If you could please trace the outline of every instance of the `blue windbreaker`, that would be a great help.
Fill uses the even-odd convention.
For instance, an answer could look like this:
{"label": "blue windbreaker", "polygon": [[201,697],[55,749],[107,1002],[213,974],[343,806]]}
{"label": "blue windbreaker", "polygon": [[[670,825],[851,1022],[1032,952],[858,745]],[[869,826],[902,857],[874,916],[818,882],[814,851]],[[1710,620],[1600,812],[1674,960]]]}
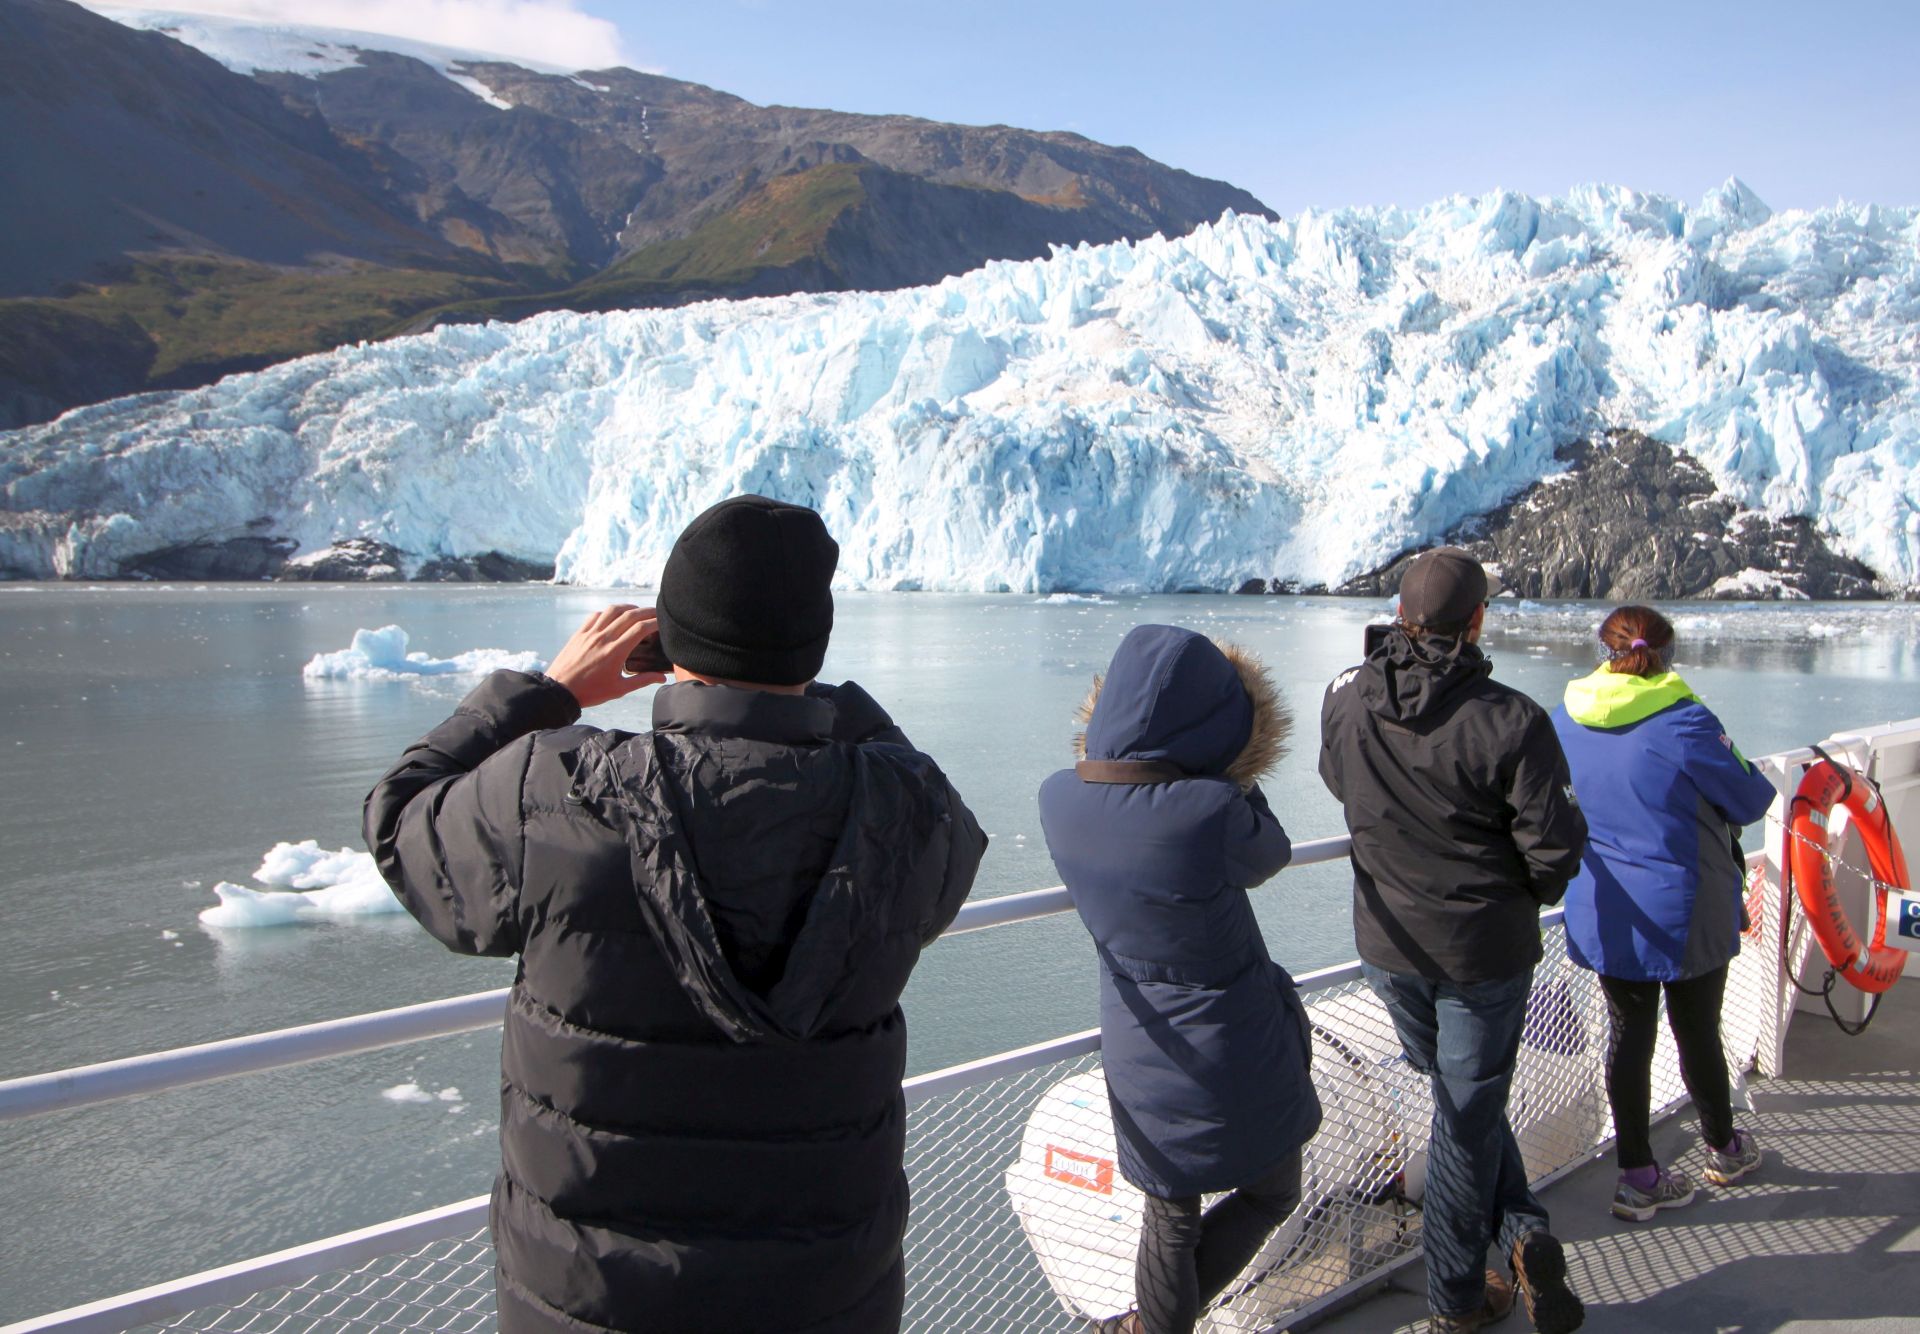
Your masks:
{"label": "blue windbreaker", "polygon": [[1168,781],[1086,782],[1071,768],[1043,783],[1038,804],[1048,848],[1100,953],[1102,1050],[1122,1174],[1135,1185],[1167,1199],[1235,1188],[1260,1177],[1305,1143],[1319,1125],[1322,1110],[1309,1075],[1310,1041],[1308,1020],[1289,974],[1270,958],[1245,891],[1281,870],[1290,855],[1290,842],[1257,787],[1244,791],[1229,775],[1256,728],[1256,709],[1236,669],[1215,645],[1193,631],[1149,624],[1129,632],[1112,661],[1088,728],[1085,753],[1090,761],[1160,762],[1184,775]]}
{"label": "blue windbreaker", "polygon": [[1743,758],[1718,720],[1675,672],[1643,677],[1614,673],[1605,667],[1570,684],[1553,718],[1590,831],[1580,870],[1564,899],[1568,949],[1572,961],[1609,977],[1640,981],[1676,981],[1703,975],[1723,965],[1739,951],[1743,868],[1733,852],[1732,833],[1762,817],[1775,797],[1774,785]]}

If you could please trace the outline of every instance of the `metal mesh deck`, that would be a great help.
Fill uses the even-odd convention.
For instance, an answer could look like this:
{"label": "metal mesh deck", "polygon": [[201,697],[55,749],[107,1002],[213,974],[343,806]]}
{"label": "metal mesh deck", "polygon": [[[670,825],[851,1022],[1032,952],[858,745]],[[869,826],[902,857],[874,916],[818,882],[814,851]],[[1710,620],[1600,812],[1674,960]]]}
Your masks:
{"label": "metal mesh deck", "polygon": [[[1097,1052],[999,1076],[926,1098],[911,1109],[907,1163],[914,1201],[906,1244],[909,1280],[905,1328],[916,1331],[1065,1331],[1130,1305],[1140,1198],[1114,1170],[1111,1134]],[[1326,1109],[1325,1125],[1307,1149],[1302,1205],[1201,1324],[1217,1334],[1274,1329],[1379,1275],[1419,1246],[1419,1213],[1403,1197],[1422,1182],[1431,1101],[1426,1080],[1406,1066],[1385,1010],[1351,975],[1306,996],[1314,1027],[1314,1078]],[[343,1334],[347,1331],[412,1330],[473,1334],[493,1328],[492,1255],[484,1230],[188,1314],[156,1328],[253,1334]],[[1539,1182],[1585,1160],[1612,1137],[1603,1076],[1607,1023],[1604,1001],[1593,975],[1568,964],[1560,927],[1546,931],[1544,959],[1536,973],[1509,1110],[1531,1177]],[[1745,1066],[1762,1040],[1778,976],[1778,904],[1757,901],[1761,917],[1729,982],[1725,1040],[1734,1068]],[[1663,1027],[1654,1070],[1654,1105],[1672,1105],[1683,1096],[1672,1039]]]}

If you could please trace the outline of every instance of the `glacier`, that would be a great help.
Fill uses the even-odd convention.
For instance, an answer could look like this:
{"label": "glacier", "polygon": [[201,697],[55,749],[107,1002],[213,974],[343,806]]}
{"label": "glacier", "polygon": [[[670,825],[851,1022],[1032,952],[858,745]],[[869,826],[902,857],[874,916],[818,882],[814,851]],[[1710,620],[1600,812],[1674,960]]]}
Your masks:
{"label": "glacier", "polygon": [[463,326],[308,357],[193,391],[133,396],[0,436],[0,569],[19,577],[113,577],[144,553],[267,535],[309,554],[352,537],[391,543],[410,565],[490,551],[555,565],[557,580],[597,586],[650,585],[684,523],[717,499],[750,490],[817,507],[842,545],[842,587],[1047,593],[1230,589],[1252,576],[1330,587],[1445,533],[1560,469],[1556,447],[1605,428],[1634,427],[1693,456],[1743,509],[1810,518],[1834,545],[1898,587],[1920,583],[1920,210],[1863,204],[1776,214],[1735,179],[1692,206],[1617,186],[1586,186],[1550,200],[1501,191],[1408,209],[1348,209],[1273,221],[1229,215],[1184,237],[1068,249],[906,291],[798,296]]}

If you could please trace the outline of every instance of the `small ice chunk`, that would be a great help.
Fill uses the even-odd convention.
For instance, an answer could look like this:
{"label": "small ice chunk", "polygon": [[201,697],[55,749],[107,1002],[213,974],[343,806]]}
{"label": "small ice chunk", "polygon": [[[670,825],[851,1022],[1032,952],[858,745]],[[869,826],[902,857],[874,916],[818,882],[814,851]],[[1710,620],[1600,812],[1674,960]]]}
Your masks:
{"label": "small ice chunk", "polygon": [[530,672],[542,670],[546,664],[537,654],[497,649],[475,649],[442,659],[420,652],[408,652],[409,634],[397,624],[374,630],[357,629],[348,649],[315,655],[302,670],[306,680],[346,680],[395,681],[427,676],[480,675],[502,668]]}
{"label": "small ice chunk", "polygon": [[170,929],[163,929],[160,933],[160,939],[167,941],[174,941],[179,938],[178,933]]}
{"label": "small ice chunk", "polygon": [[198,914],[203,925],[228,929],[286,925],[304,920],[350,918],[395,913],[403,908],[379,874],[371,855],[345,848],[328,852],[311,839],[296,844],[280,843],[268,852],[254,875],[261,883],[279,888],[260,890],[224,881],[213,886],[220,903]]}
{"label": "small ice chunk", "polygon": [[438,1091],[435,1096],[442,1102],[459,1102],[463,1099],[457,1087],[449,1086]]}
{"label": "small ice chunk", "polygon": [[427,1103],[433,1101],[433,1096],[423,1089],[415,1082],[410,1081],[382,1090],[381,1097],[397,1103]]}
{"label": "small ice chunk", "polygon": [[305,890],[328,887],[378,874],[369,853],[348,848],[331,851],[321,849],[316,840],[307,839],[296,843],[279,842],[267,853],[254,873],[254,878],[264,884],[278,887]]}

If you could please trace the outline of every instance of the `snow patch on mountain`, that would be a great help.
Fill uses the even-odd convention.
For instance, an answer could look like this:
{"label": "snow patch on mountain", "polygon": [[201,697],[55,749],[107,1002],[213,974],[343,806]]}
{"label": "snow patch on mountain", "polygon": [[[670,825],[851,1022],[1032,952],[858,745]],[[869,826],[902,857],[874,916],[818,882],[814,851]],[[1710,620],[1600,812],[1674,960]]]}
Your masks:
{"label": "snow patch on mountain", "polygon": [[309,25],[265,23],[257,19],[225,17],[163,9],[143,9],[101,4],[93,7],[100,15],[135,29],[161,32],[206,54],[237,73],[284,72],[310,77],[359,66],[363,50],[390,52],[419,60],[489,104],[504,110],[512,105],[463,68],[467,65],[503,61],[543,73],[564,73],[560,69],[519,58],[453,48],[396,36]]}
{"label": "snow patch on mountain", "polygon": [[1920,212],[1866,205],[1776,215],[1736,181],[1691,208],[1661,196],[1596,185],[1548,201],[1510,193],[1452,198],[1419,210],[1346,210],[1272,222],[1230,215],[1183,238],[1061,250],[906,291],[794,297],[462,327],[306,358],[194,391],[106,403],[0,438],[0,570],[39,576],[112,576],[129,559],[174,545],[271,532],[311,552],[352,536],[388,542],[418,561],[489,551],[556,564],[558,579],[601,585],[651,582],[683,524],[716,499],[751,490],[818,507],[842,545],[841,583],[855,587],[1031,591],[1225,589],[1252,575],[1330,586],[1442,534],[1558,470],[1555,447],[1608,427],[1635,427],[1691,454],[1742,509],[1810,516],[1836,546],[1902,586],[1920,582]]}

